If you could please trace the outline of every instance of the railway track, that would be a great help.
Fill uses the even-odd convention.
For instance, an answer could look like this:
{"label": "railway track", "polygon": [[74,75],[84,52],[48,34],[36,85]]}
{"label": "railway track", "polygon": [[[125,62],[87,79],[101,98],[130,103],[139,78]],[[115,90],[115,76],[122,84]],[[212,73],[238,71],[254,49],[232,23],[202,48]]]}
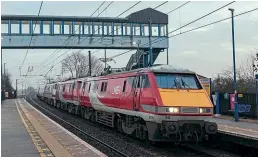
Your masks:
{"label": "railway track", "polygon": [[[98,145],[98,147],[102,147],[101,150],[104,150],[105,154],[109,155],[107,156],[112,156],[128,157],[130,157],[117,149],[112,147],[104,142],[92,136],[86,132],[72,124],[68,122],[49,111],[43,107],[37,104],[33,99],[29,98],[32,101],[29,101],[34,103],[33,107],[35,105],[39,108],[44,111],[45,114],[50,117],[54,119],[55,119],[55,121],[62,124],[62,126],[65,126],[65,128],[70,128],[69,131],[76,132],[77,136],[80,135],[79,137],[82,138],[87,138],[94,141],[95,145]],[[102,148],[104,147],[105,149]]]}
{"label": "railway track", "polygon": [[[187,145],[180,146],[179,148],[173,148],[169,147],[161,148],[154,148],[150,146],[151,151],[146,148],[137,147],[140,149],[138,150],[134,150],[137,152],[133,153],[128,153],[127,146],[122,152],[121,148],[119,149],[112,146],[107,142],[102,141],[86,132],[85,130],[80,128],[74,124],[72,124],[66,120],[65,121],[65,116],[59,115],[61,116],[58,116],[48,109],[53,107],[42,102],[41,103],[38,101],[40,100],[33,99],[30,97],[26,99],[30,104],[45,114],[52,119],[57,122],[70,131],[79,137],[92,145],[101,151],[109,156],[123,156],[121,157],[130,156],[149,156],[147,157],[154,156],[199,156],[197,157],[206,156],[215,157],[221,156],[225,157],[236,156],[236,155],[223,151],[216,149],[209,149],[201,146]],[[162,150],[154,150],[156,149],[162,149],[163,153],[159,152]],[[69,113],[65,113],[63,114],[67,114]],[[40,106],[39,103],[41,104]]]}

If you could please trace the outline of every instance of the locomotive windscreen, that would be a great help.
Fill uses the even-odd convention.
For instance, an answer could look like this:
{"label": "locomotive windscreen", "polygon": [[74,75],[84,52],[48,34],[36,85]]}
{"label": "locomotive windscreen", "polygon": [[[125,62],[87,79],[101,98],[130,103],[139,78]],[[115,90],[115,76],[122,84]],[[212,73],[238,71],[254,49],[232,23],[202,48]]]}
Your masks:
{"label": "locomotive windscreen", "polygon": [[198,80],[195,75],[191,74],[168,74],[160,73],[162,74],[156,73],[155,76],[158,87],[158,88],[171,89],[200,89],[202,88]]}

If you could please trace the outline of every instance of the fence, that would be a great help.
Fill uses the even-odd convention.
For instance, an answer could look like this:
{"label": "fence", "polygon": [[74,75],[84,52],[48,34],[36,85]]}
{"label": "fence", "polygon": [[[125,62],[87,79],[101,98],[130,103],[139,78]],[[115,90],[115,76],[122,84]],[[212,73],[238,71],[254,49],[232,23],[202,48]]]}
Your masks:
{"label": "fence", "polygon": [[[234,104],[232,100],[232,99],[234,96],[234,94],[232,93],[219,93],[219,101],[218,99],[219,107],[219,113],[223,115],[229,115],[231,114],[230,110],[234,110]],[[238,94],[237,103],[240,104],[246,104],[251,105],[251,108],[249,117],[255,118],[256,116],[257,118],[256,111],[258,108],[256,106],[256,94],[254,93],[240,93],[242,94]]]}

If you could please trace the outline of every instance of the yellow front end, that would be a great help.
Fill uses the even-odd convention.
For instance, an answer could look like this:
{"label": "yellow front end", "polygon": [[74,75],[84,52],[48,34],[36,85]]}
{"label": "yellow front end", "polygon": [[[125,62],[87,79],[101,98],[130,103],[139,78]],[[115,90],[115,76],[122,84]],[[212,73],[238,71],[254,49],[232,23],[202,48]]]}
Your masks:
{"label": "yellow front end", "polygon": [[160,97],[161,95],[162,102],[164,106],[179,107],[177,106],[184,107],[197,107],[212,108],[213,106],[205,90],[203,89],[198,89],[194,90],[188,89],[159,89]]}

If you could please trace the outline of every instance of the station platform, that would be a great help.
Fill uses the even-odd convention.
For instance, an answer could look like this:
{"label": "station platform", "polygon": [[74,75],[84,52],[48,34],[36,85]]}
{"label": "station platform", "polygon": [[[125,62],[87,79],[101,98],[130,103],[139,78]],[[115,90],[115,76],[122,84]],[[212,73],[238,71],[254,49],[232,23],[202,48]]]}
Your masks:
{"label": "station platform", "polygon": [[28,103],[23,99],[8,99],[10,100],[5,100],[2,104],[2,155],[8,157],[34,157],[38,156],[42,157],[45,156],[49,157],[53,156],[58,157],[79,157],[83,156],[92,157],[106,157],[106,155],[101,152],[76,136],[40,112]]}
{"label": "station platform", "polygon": [[229,141],[235,141],[235,143],[247,145],[249,146],[258,148],[258,120],[250,119],[240,119],[239,122],[235,122],[233,117],[227,116],[216,116],[218,117],[214,117],[214,119],[218,126],[218,132],[219,134],[224,136],[224,138],[228,138]]}

